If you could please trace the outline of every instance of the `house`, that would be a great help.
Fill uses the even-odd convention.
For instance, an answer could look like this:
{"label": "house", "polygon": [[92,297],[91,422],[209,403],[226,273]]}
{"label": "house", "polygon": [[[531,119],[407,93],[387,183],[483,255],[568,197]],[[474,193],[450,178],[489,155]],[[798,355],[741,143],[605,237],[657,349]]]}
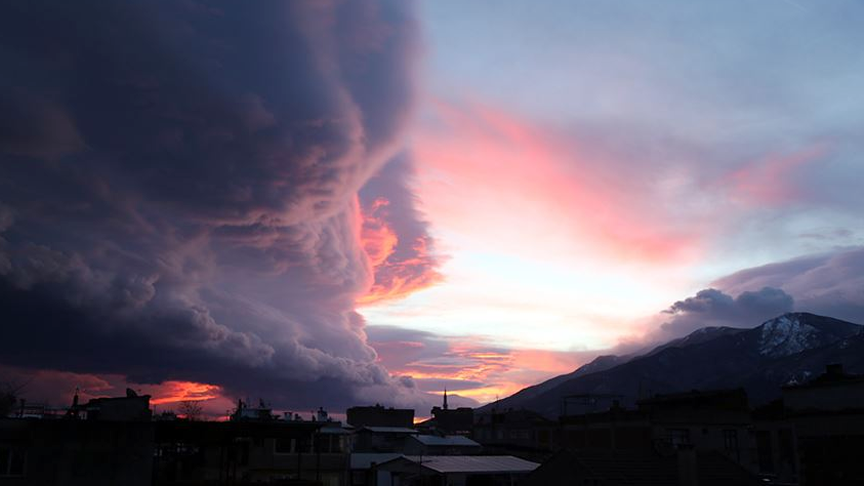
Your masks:
{"label": "house", "polygon": [[554,446],[553,440],[558,428],[557,423],[544,417],[540,414],[529,410],[515,410],[511,409],[504,411],[494,410],[490,413],[477,415],[473,431],[473,438],[488,448],[494,447],[498,450],[542,451],[550,451]]}
{"label": "house", "polygon": [[442,436],[420,434],[407,437],[403,451],[407,455],[463,455],[480,454],[482,447],[480,444],[466,437],[457,435],[449,436]]}
{"label": "house", "polygon": [[748,465],[754,463],[751,453],[749,432],[752,420],[746,392],[741,388],[728,390],[693,391],[673,394],[659,395],[637,402],[638,410],[650,417],[653,439],[672,446],[683,444],[691,445],[700,451],[716,451],[725,455],[731,460],[740,465]]}
{"label": "house", "polygon": [[418,424],[417,427],[425,433],[432,434],[449,434],[470,436],[474,425],[474,409],[467,407],[461,407],[454,409],[449,408],[447,392],[445,388],[443,396],[443,402],[441,407],[434,406],[431,411],[432,418]]}
{"label": "house", "polygon": [[377,466],[403,456],[398,452],[391,452],[387,453],[352,453],[350,456],[349,466],[350,470],[349,475],[349,486],[374,486],[378,484],[382,486],[391,486],[389,480],[389,476],[380,478],[380,484],[377,472]]}
{"label": "house", "polygon": [[181,421],[167,421],[155,422],[154,484],[271,482],[288,481],[312,481],[329,486],[348,485],[349,451],[341,447],[339,439],[346,437],[345,433],[324,430],[328,422],[274,420],[270,421],[199,422]]}
{"label": "house", "polygon": [[764,412],[756,427],[761,439],[758,448],[760,466],[767,472],[778,477],[790,476],[789,469],[796,474],[801,485],[837,486],[841,485],[864,484],[864,463],[861,459],[860,451],[864,450],[864,375],[847,374],[839,364],[830,364],[823,374],[806,383],[782,387],[782,402],[774,407],[773,414]]}

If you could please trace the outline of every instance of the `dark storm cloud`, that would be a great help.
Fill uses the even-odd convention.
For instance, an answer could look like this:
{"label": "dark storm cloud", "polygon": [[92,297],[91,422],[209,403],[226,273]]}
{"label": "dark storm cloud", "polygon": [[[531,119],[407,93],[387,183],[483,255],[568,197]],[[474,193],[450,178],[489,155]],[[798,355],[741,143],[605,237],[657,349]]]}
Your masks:
{"label": "dark storm cloud", "polygon": [[362,318],[353,311],[354,302],[373,282],[370,265],[357,236],[362,225],[355,194],[398,151],[402,126],[412,105],[412,68],[416,45],[410,2],[365,0],[338,2],[28,2],[3,5],[0,15],[0,61],[4,74],[0,82],[0,294],[4,333],[0,353],[5,364],[80,372],[124,374],[142,384],[177,378],[223,385],[229,392],[262,393],[287,405],[344,405],[374,389],[403,404],[426,400],[375,363],[375,353],[365,342]]}
{"label": "dark storm cloud", "polygon": [[753,327],[769,319],[790,311],[809,312],[864,324],[864,247],[839,248],[834,251],[803,256],[793,259],[742,270],[714,281],[711,288],[699,291],[696,295],[674,303],[655,320],[660,323],[656,331],[647,333],[646,341],[661,342],[685,335],[699,328],[708,326]]}
{"label": "dark storm cloud", "polygon": [[769,319],[793,310],[794,298],[779,288],[764,287],[757,291],[745,291],[734,297],[722,291],[712,288],[701,290],[696,295],[674,303],[664,312],[663,323],[653,337],[660,342],[689,334],[697,329],[708,326],[753,327]]}
{"label": "dark storm cloud", "polygon": [[864,323],[864,247],[851,247],[810,255],[740,271],[716,281],[714,285],[731,292],[763,285],[779,287],[795,297],[795,309],[842,319],[857,323]]}

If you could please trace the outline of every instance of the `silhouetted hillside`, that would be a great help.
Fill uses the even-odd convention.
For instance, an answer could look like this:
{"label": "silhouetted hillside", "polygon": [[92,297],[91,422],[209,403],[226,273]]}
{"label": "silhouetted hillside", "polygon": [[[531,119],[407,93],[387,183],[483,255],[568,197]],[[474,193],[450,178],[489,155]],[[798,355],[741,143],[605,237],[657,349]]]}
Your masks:
{"label": "silhouetted hillside", "polygon": [[[828,363],[840,362],[851,372],[864,373],[864,327],[837,319],[806,313],[789,313],[770,320],[755,328],[741,329],[724,327],[700,329],[683,338],[673,340],[638,356],[602,356],[567,375],[562,375],[523,390],[497,403],[497,408],[526,408],[553,418],[560,413],[561,397],[574,394],[621,395],[621,404],[631,404],[638,399],[652,394],[704,389],[745,387],[752,404],[764,403],[779,396],[779,388],[784,384],[803,381],[820,373]],[[583,406],[588,410],[603,403]],[[491,403],[480,411],[491,409]]]}

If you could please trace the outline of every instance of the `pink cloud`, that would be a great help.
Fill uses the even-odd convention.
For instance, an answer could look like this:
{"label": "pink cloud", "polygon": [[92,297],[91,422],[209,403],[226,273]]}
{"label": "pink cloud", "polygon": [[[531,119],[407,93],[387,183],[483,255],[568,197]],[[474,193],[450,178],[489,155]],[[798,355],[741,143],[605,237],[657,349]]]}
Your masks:
{"label": "pink cloud", "polygon": [[732,200],[738,202],[750,205],[778,205],[802,199],[802,187],[795,182],[796,173],[805,166],[819,162],[829,153],[828,147],[824,144],[816,144],[788,153],[770,153],[732,172],[721,181],[721,185],[727,189]]}
{"label": "pink cloud", "polygon": [[617,160],[561,132],[480,103],[458,105],[435,101],[431,104],[430,117],[419,129],[413,145],[420,168],[419,186],[426,211],[436,226],[450,227],[466,234],[483,234],[487,240],[522,251],[575,251],[575,246],[616,259],[658,263],[691,259],[700,245],[695,228],[676,224],[662,203],[663,194],[650,178],[643,178],[634,167],[639,161]]}
{"label": "pink cloud", "polygon": [[446,386],[451,391],[458,389],[461,396],[484,402],[492,401],[497,396],[504,397],[521,389],[557,375],[570,372],[594,356],[588,353],[534,349],[506,349],[482,336],[440,336],[428,332],[394,328],[380,328],[374,327],[370,330],[370,343],[378,353],[380,362],[396,375],[412,377],[425,392],[441,393]]}

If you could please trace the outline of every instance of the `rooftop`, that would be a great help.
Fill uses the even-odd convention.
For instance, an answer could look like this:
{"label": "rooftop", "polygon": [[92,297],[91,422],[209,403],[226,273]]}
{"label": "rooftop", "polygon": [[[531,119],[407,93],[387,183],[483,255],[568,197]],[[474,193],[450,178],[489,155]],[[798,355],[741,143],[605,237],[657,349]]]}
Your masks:
{"label": "rooftop", "polygon": [[352,453],[350,456],[350,469],[367,469],[371,468],[372,464],[380,464],[402,457],[402,453]]}
{"label": "rooftop", "polygon": [[408,461],[418,463],[427,468],[440,473],[497,473],[520,472],[530,472],[537,468],[539,464],[512,456],[465,456],[457,455],[455,456],[404,456]]}
{"label": "rooftop", "polygon": [[407,434],[418,434],[418,431],[414,429],[402,427],[376,426],[365,426],[360,429],[361,431],[366,430],[375,433]]}
{"label": "rooftop", "polygon": [[414,438],[425,445],[432,446],[475,446],[479,448],[480,444],[466,437],[456,435],[448,436],[424,435],[418,435]]}

